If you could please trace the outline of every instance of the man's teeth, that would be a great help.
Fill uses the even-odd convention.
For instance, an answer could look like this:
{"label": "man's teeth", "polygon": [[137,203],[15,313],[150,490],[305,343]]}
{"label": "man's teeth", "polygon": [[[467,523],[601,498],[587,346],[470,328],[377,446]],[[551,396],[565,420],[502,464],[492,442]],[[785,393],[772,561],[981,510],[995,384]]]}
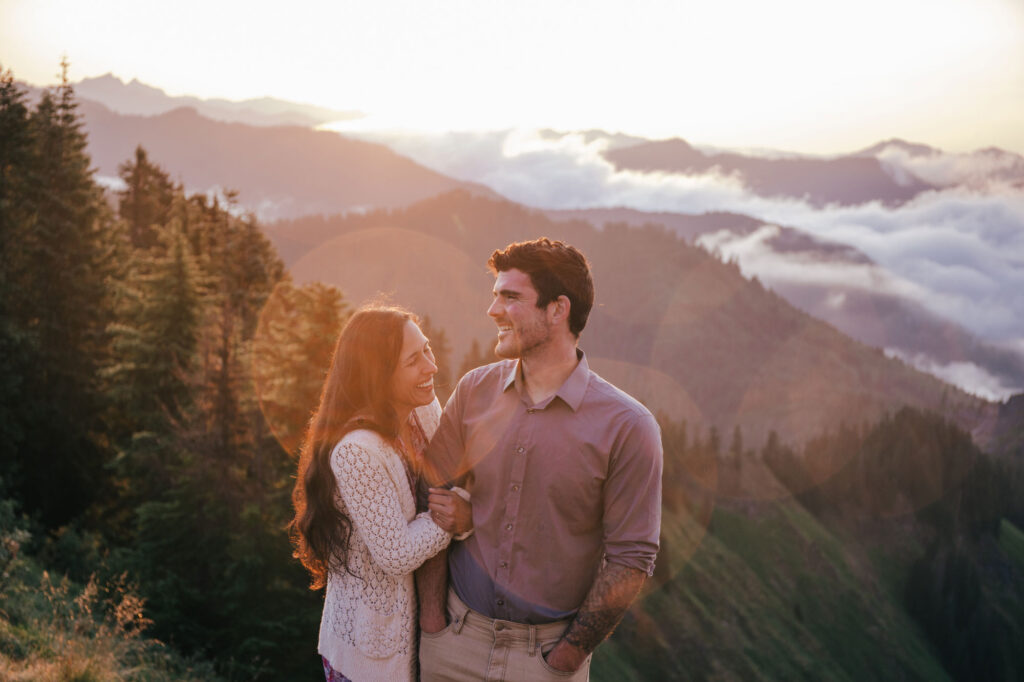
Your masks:
{"label": "man's teeth", "polygon": [[433,383],[432,379],[431,381],[426,382],[417,386],[419,388],[428,388],[432,387]]}

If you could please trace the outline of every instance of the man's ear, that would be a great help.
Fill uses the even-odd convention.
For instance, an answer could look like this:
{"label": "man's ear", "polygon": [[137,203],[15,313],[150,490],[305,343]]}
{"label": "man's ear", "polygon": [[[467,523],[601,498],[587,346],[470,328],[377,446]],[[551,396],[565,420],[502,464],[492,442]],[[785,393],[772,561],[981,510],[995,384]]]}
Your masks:
{"label": "man's ear", "polygon": [[571,303],[567,296],[560,295],[548,305],[548,311],[552,322],[556,324],[560,323],[564,320],[568,324],[569,317],[571,310]]}

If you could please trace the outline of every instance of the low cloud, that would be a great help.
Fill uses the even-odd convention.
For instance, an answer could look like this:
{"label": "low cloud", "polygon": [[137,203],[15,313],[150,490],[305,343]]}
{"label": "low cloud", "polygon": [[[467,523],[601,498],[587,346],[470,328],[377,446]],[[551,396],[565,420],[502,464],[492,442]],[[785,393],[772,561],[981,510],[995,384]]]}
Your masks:
{"label": "low cloud", "polygon": [[[695,241],[709,251],[720,254],[726,260],[737,260],[746,274],[755,275],[768,284],[785,282],[790,283],[829,285],[840,287],[855,287],[886,294],[915,299],[927,296],[928,290],[912,282],[898,277],[873,263],[822,261],[802,252],[779,252],[771,247],[770,241],[780,235],[781,229],[775,225],[767,224],[748,234],[739,236],[727,229],[702,235]],[[832,303],[837,306],[842,303],[842,299],[837,297]]]}
{"label": "low cloud", "polygon": [[[539,208],[556,209],[618,207],[685,213],[732,211],[762,219],[768,227],[741,238],[724,234],[705,236],[703,243],[737,258],[745,273],[767,279],[831,282],[901,295],[964,327],[987,342],[1003,347],[1024,346],[1024,160],[1015,155],[992,149],[968,155],[918,154],[891,145],[880,152],[880,159],[891,169],[912,173],[942,188],[924,193],[898,208],[873,202],[857,206],[814,206],[802,200],[759,197],[746,189],[739,177],[717,174],[694,176],[616,170],[602,155],[609,142],[597,136],[540,134],[534,131],[506,131],[425,135],[364,134],[427,166],[461,179],[484,183],[510,199]],[[822,264],[774,253],[766,241],[772,237],[771,224],[793,227],[820,238],[849,245],[863,252],[878,265],[835,263]],[[969,381],[991,394],[995,389],[982,377],[954,364],[934,369]]]}
{"label": "low cloud", "polygon": [[999,402],[1014,393],[1021,391],[1024,387],[1007,385],[1002,379],[990,373],[983,368],[971,362],[954,362],[946,364],[940,363],[924,354],[907,354],[897,349],[886,348],[885,353],[890,357],[896,357],[922,371],[929,373],[980,397]]}
{"label": "low cloud", "polygon": [[927,154],[915,153],[899,145],[887,145],[876,156],[895,180],[908,185],[913,175],[932,185],[946,187],[957,185],[975,187],[998,187],[999,183],[1019,184],[1024,175],[1024,159],[1015,154],[997,149],[981,150],[969,153],[937,153]]}

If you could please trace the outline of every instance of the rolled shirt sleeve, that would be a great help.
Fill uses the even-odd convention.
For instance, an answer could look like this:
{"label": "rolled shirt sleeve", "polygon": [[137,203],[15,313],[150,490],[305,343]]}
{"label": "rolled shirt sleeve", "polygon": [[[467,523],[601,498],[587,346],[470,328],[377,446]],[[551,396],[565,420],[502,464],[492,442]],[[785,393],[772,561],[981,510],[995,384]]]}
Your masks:
{"label": "rolled shirt sleeve", "polygon": [[648,413],[636,417],[620,431],[621,442],[617,444],[610,462],[610,470],[605,486],[603,523],[605,555],[607,561],[653,574],[655,560],[659,545],[661,510],[663,455],[660,429],[653,416]]}

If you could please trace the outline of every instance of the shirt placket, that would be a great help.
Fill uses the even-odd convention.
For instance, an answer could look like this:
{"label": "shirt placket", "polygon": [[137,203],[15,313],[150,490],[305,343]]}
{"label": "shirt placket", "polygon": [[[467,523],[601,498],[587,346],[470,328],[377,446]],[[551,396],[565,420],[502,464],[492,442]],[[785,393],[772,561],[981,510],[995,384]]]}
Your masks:
{"label": "shirt placket", "polygon": [[506,489],[501,541],[498,546],[497,561],[495,580],[495,611],[499,619],[511,620],[507,590],[511,584],[512,558],[515,534],[519,520],[519,511],[528,456],[531,448],[538,409],[528,406],[520,416],[512,437],[507,441],[508,459],[510,463],[508,483]]}

